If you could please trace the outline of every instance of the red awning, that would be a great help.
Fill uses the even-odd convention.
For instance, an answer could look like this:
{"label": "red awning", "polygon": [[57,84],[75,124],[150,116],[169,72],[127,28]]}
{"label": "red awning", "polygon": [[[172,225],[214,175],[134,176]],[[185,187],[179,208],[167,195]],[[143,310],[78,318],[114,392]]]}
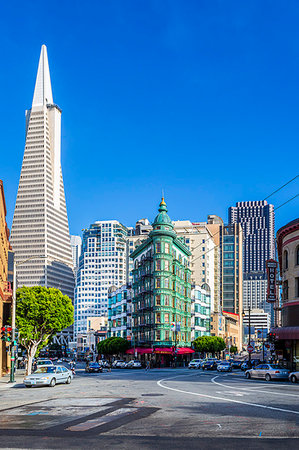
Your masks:
{"label": "red awning", "polygon": [[131,355],[135,354],[135,350],[137,353],[138,354],[148,354],[153,353],[153,350],[151,348],[147,348],[137,347],[135,349],[133,348],[128,349],[126,352],[126,354],[131,354]]}
{"label": "red awning", "polygon": [[196,352],[193,349],[189,348],[179,348],[177,349],[177,353],[178,355],[191,354]]}
{"label": "red awning", "polygon": [[286,340],[299,340],[299,326],[297,327],[280,327],[271,329],[271,331],[275,333],[277,338],[277,339]]}

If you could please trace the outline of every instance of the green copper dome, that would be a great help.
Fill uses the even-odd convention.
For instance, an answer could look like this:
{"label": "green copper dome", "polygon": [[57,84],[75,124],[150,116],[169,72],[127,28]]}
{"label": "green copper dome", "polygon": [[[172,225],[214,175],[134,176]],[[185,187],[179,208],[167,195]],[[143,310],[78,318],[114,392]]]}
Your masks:
{"label": "green copper dome", "polygon": [[162,200],[159,206],[159,213],[152,224],[154,230],[159,229],[158,227],[161,227],[161,229],[173,229],[173,225],[171,220],[167,213],[167,207],[163,197]]}

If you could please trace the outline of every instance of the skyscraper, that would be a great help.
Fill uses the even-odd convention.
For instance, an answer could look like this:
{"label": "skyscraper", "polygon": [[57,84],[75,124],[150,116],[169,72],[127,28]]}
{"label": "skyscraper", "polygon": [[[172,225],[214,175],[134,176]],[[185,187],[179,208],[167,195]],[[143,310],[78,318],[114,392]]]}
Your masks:
{"label": "skyscraper", "polygon": [[79,265],[79,258],[81,254],[82,241],[80,236],[72,235],[70,237],[72,254],[73,262],[73,267],[75,275],[76,275]]}
{"label": "skyscraper", "polygon": [[46,45],[42,45],[32,105],[31,109],[26,112],[26,142],[15,208],[11,236],[11,242],[17,264],[25,260],[30,260],[19,265],[17,269],[17,286],[31,286],[38,285],[57,288],[73,299],[74,291],[74,281],[72,257],[68,222],[61,165],[61,110],[53,101]]}
{"label": "skyscraper", "polygon": [[245,310],[249,307],[256,309],[263,309],[270,313],[270,305],[266,303],[266,273],[265,262],[269,259],[275,258],[275,236],[274,238],[275,229],[274,206],[266,201],[249,201],[245,202],[238,202],[235,207],[229,207],[229,221],[231,224],[236,223],[240,223],[242,227],[244,240],[243,251],[243,303]]}
{"label": "skyscraper", "polygon": [[114,286],[118,288],[125,284],[126,280],[126,240],[128,232],[126,227],[117,221],[114,220],[110,221],[98,221],[91,225],[89,229],[83,230],[82,251],[79,260],[79,267],[77,272],[74,307],[75,309],[75,319],[74,328],[75,336],[87,334],[87,319],[91,317],[104,316],[108,316],[108,291],[110,286]]}

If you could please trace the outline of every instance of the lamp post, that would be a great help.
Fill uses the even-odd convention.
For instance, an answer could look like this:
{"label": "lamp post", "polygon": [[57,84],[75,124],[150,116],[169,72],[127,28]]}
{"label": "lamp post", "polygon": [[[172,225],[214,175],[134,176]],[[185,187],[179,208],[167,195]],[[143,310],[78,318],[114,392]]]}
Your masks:
{"label": "lamp post", "polygon": [[[251,345],[251,309],[250,304],[247,310],[248,312],[248,322],[249,332],[248,341],[248,345]],[[251,352],[248,352],[249,365],[251,369]],[[243,316],[245,316],[245,313],[243,309]]]}

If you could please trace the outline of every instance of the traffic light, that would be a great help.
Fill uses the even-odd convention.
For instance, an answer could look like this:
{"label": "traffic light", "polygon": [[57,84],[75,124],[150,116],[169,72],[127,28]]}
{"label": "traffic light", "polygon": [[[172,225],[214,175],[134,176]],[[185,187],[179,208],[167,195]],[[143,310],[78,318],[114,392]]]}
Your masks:
{"label": "traffic light", "polygon": [[6,340],[7,342],[11,342],[12,338],[12,327],[8,326],[6,326]]}
{"label": "traffic light", "polygon": [[269,334],[268,332],[267,338],[268,342],[274,343],[275,342],[276,334],[272,332],[270,332]]}
{"label": "traffic light", "polygon": [[2,327],[1,330],[1,339],[2,341],[6,341],[6,327]]}

